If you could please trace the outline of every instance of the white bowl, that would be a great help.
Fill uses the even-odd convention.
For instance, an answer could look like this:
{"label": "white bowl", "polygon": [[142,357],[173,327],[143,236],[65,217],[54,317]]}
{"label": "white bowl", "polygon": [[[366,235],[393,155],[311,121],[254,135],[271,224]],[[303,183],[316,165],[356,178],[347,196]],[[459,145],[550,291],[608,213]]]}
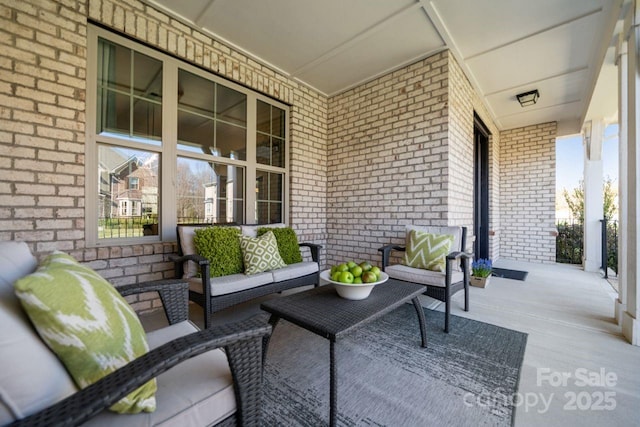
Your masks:
{"label": "white bowl", "polygon": [[370,294],[374,286],[386,282],[389,277],[385,272],[381,272],[381,280],[373,283],[353,284],[348,284],[334,281],[330,279],[330,270],[325,270],[320,273],[320,278],[325,281],[334,284],[336,291],[340,297],[351,300],[361,300],[367,298]]}

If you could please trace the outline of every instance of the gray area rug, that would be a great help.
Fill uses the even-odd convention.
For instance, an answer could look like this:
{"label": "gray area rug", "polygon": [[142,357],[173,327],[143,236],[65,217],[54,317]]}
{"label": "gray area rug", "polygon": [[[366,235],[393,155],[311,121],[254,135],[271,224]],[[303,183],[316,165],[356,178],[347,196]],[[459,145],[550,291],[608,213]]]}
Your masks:
{"label": "gray area rug", "polygon": [[[336,355],[338,374],[338,424],[344,426],[512,426],[514,411],[512,397],[517,393],[518,381],[528,334],[452,315],[449,335],[443,332],[444,313],[425,309],[428,335],[427,348],[421,348],[418,321],[413,305],[405,305],[336,342]],[[263,424],[267,426],[328,426],[329,410],[329,341],[285,321],[280,321],[271,338],[265,367]]]}

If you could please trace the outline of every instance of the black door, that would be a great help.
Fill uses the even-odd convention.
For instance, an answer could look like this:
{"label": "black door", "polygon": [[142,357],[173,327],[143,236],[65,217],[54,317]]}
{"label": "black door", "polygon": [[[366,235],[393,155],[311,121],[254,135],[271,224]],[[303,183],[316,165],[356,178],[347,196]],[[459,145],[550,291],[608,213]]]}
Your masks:
{"label": "black door", "polygon": [[475,236],[474,249],[475,258],[489,258],[489,133],[486,127],[479,118],[474,114],[475,167],[474,168],[474,234]]}

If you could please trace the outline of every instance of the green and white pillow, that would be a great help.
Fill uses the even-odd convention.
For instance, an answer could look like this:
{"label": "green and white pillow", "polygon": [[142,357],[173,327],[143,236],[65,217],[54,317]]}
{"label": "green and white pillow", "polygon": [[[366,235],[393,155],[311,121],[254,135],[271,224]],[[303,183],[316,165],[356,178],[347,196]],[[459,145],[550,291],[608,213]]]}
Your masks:
{"label": "green and white pillow", "polygon": [[279,253],[276,239],[274,233],[270,231],[256,238],[240,235],[240,245],[242,250],[245,270],[245,274],[250,275],[285,267],[286,265]]}
{"label": "green and white pillow", "polygon": [[446,272],[446,257],[450,252],[455,237],[451,235],[441,235],[415,230],[411,230],[407,235],[405,252],[403,262],[406,266],[417,268],[441,272]]}
{"label": "green and white pillow", "polygon": [[[84,388],[149,351],[145,333],[135,312],[122,296],[105,279],[89,268],[81,265],[72,257],[61,252],[56,252],[46,258],[35,272],[17,281],[14,286],[16,294],[41,337],[61,360],[79,387]],[[121,413],[153,412],[156,407],[155,394],[157,387],[155,378],[135,390],[115,404],[109,409]]]}

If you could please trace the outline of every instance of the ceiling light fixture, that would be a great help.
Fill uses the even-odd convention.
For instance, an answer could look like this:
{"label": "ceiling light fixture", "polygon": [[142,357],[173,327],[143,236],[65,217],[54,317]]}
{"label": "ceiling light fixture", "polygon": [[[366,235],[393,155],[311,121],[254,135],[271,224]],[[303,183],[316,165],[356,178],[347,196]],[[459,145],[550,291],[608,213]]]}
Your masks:
{"label": "ceiling light fixture", "polygon": [[522,107],[524,107],[536,104],[539,97],[539,93],[537,89],[531,91],[519,94],[516,95],[516,97]]}

